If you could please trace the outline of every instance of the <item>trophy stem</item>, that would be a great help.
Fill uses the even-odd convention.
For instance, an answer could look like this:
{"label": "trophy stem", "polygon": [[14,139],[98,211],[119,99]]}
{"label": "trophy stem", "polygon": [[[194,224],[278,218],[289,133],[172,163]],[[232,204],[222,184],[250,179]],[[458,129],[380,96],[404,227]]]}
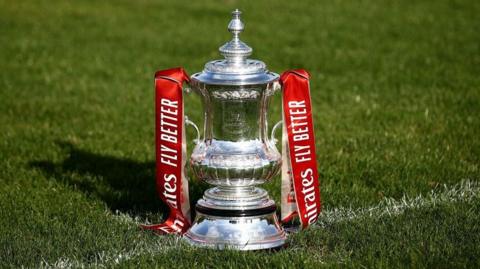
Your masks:
{"label": "trophy stem", "polygon": [[238,186],[234,187],[226,186],[218,186],[205,191],[203,200],[198,201],[200,205],[207,208],[212,208],[222,210],[246,210],[270,206],[275,204],[268,196],[267,192],[261,188],[253,186]]}

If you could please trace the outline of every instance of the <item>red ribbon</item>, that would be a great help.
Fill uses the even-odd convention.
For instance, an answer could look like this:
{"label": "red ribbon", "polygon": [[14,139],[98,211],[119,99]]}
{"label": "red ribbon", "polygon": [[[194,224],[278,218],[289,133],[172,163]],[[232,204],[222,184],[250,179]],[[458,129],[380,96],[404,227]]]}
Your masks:
{"label": "red ribbon", "polygon": [[[314,223],[317,219],[321,209],[319,185],[315,149],[315,143],[311,101],[309,86],[309,74],[304,70],[293,70],[284,72],[280,77],[280,81],[282,85],[283,105],[284,133],[288,138],[283,144],[283,148],[288,148],[288,152],[289,158],[282,158],[290,161],[286,167],[290,168],[289,174],[286,179],[282,177],[283,185],[286,183],[294,189],[295,198],[282,191],[282,207],[291,208],[290,212],[282,212],[282,222],[288,222],[295,215],[299,215],[303,229]],[[287,207],[293,203],[297,204],[294,206]]]}
{"label": "red ribbon", "polygon": [[[284,131],[283,156],[285,161],[282,176],[282,222],[286,222],[296,215],[300,217],[303,229],[315,222],[321,209],[317,166],[316,165],[315,144],[309,85],[309,74],[304,70],[291,70],[283,73],[279,79],[283,87]],[[155,103],[156,119],[155,123],[156,143],[156,176],[157,190],[160,197],[169,207],[170,213],[166,221],[162,224],[148,225],[142,225],[144,229],[154,230],[160,234],[171,233],[183,234],[191,226],[188,190],[188,182],[185,176],[186,149],[184,123],[182,83],[189,82],[189,77],[181,67],[155,72]],[[288,186],[285,192],[283,186]]]}
{"label": "red ribbon", "polygon": [[183,96],[182,87],[184,82],[188,82],[189,78],[185,71],[181,68],[175,68],[156,72],[155,77],[155,106],[156,116],[155,123],[156,145],[156,175],[157,191],[162,201],[166,203],[170,210],[169,216],[165,222],[161,224],[149,225],[142,225],[143,228],[156,231],[161,234],[166,233],[183,233],[187,231],[190,226],[190,217],[188,189],[188,182],[185,177],[184,170],[186,150],[184,124],[183,101]]}

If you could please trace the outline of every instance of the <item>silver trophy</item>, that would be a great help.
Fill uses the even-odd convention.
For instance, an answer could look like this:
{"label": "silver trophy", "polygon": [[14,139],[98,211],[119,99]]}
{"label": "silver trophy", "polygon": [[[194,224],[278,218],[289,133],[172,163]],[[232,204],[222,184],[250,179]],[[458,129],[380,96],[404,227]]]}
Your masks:
{"label": "silver trophy", "polygon": [[199,200],[196,206],[196,217],[191,227],[185,235],[186,240],[193,245],[217,248],[228,248],[248,250],[276,248],[285,244],[286,235],[279,223],[276,213],[276,205],[265,190],[257,186],[275,177],[281,166],[281,155],[276,148],[273,135],[278,124],[273,128],[271,138],[268,134],[267,113],[270,98],[280,87],[278,80],[280,75],[268,71],[262,61],[247,59],[253,49],[239,39],[239,34],[245,29],[240,17],[241,11],[236,10],[232,13],[233,18],[228,25],[228,29],[233,35],[233,39],[218,49],[225,59],[207,62],[203,71],[195,74],[191,78],[191,88],[202,97],[205,118],[204,125],[204,137],[197,142],[190,158],[190,164],[195,175],[200,179],[215,186],[205,191],[203,198]]}

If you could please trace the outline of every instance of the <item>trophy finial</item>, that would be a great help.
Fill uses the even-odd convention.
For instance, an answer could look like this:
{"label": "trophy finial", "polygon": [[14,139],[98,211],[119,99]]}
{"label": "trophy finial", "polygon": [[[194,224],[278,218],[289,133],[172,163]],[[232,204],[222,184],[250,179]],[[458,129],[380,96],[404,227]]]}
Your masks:
{"label": "trophy finial", "polygon": [[241,10],[235,9],[232,13],[232,19],[228,25],[228,29],[233,35],[232,40],[223,45],[219,50],[224,57],[230,62],[236,63],[240,63],[245,62],[246,58],[252,53],[252,48],[247,45],[239,39],[239,35],[244,29],[244,25],[240,18]]}
{"label": "trophy finial", "polygon": [[234,36],[234,38],[238,38],[238,36],[244,29],[244,25],[240,18],[241,13],[242,12],[237,9],[235,9],[232,13],[232,19],[229,24],[228,27],[229,32],[231,32]]}

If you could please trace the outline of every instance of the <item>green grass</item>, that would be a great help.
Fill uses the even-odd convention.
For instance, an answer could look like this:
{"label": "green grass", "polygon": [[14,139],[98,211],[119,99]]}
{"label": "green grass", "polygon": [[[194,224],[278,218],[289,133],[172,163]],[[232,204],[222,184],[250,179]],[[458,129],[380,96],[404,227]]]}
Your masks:
{"label": "green grass", "polygon": [[[480,180],[480,20],[480,1],[411,1],[220,1],[197,2],[105,1],[8,1],[0,0],[0,267],[38,267],[42,265],[129,267],[311,267],[415,267],[452,268],[480,266],[480,198],[478,191],[468,199],[459,199],[409,208],[398,213],[330,221],[323,214],[320,226],[289,237],[290,248],[274,252],[243,252],[194,249],[172,237],[160,237],[140,230],[128,216],[159,221],[167,210],[157,198],[154,188],[153,75],[156,70],[183,65],[190,74],[202,70],[205,62],[220,57],[217,48],[231,37],[226,29],[231,9],[240,8],[247,27],[241,38],[254,49],[253,57],[265,61],[270,69],[278,73],[290,68],[304,68],[310,71],[319,169],[321,176],[322,200],[325,212],[348,208],[359,210],[404,197],[424,197],[444,184],[452,188],[466,179],[475,184]],[[195,123],[202,120],[200,98],[188,95],[186,113]],[[278,96],[270,110],[271,123],[280,118],[280,105]],[[197,200],[206,186],[192,181],[192,199]],[[278,178],[266,186],[278,202],[279,196]],[[129,258],[114,259],[130,253]]]}

